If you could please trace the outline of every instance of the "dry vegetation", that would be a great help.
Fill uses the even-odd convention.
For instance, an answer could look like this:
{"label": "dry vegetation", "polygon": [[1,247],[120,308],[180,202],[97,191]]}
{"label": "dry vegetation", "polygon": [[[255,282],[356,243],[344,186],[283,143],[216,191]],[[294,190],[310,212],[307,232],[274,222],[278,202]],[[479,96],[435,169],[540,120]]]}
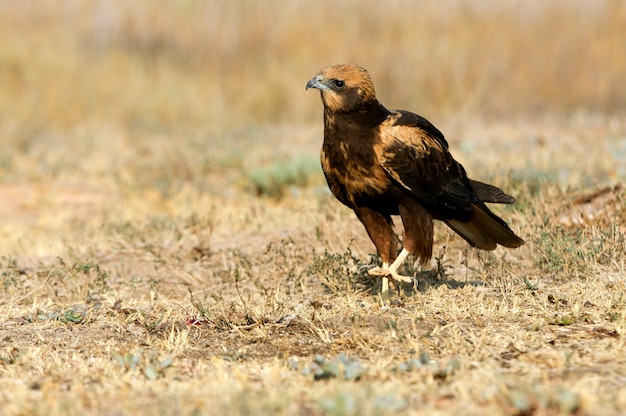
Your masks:
{"label": "dry vegetation", "polygon": [[[286,1],[282,2],[206,1],[0,1],[0,411],[3,415],[242,414],[617,414],[626,412],[626,222],[624,181],[626,177],[625,5],[621,1],[465,2]],[[435,258],[425,270],[415,270],[420,287],[403,286],[389,306],[382,306],[364,269],[374,260],[372,246],[358,221],[328,194],[316,159],[321,140],[321,106],[317,94],[303,91],[305,83],[322,65],[349,61],[371,69],[381,100],[390,107],[416,110],[436,124],[473,177],[494,182],[518,198],[517,206],[497,208],[528,244],[515,251],[476,252],[442,226],[436,228]]]}

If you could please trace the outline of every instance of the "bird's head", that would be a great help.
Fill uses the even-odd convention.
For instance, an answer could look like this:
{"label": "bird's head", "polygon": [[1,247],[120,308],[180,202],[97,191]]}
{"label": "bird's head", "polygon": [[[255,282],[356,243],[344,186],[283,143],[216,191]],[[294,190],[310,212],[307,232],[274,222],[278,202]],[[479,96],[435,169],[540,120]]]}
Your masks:
{"label": "bird's head", "polygon": [[315,88],[320,90],[323,103],[326,109],[334,113],[347,113],[359,110],[365,104],[376,101],[374,86],[371,78],[368,72],[363,68],[353,65],[341,64],[322,69],[319,74],[308,81],[306,85],[306,89]]}

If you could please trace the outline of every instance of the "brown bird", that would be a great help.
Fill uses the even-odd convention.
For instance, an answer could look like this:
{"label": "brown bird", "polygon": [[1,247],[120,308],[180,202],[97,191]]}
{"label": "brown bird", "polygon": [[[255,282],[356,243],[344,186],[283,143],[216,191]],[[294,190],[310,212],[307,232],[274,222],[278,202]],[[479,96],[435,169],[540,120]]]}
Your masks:
{"label": "brown bird", "polygon": [[[400,275],[397,271],[408,255],[415,255],[422,265],[432,258],[433,235],[433,218],[442,221],[474,247],[492,251],[498,244],[515,249],[525,242],[513,232],[503,220],[490,211],[484,202],[512,204],[516,200],[495,186],[469,179],[462,165],[453,158],[443,134],[423,117],[407,111],[387,109],[377,100],[372,79],[364,68],[343,64],[326,68],[307,82],[306,87],[319,89],[324,107],[324,139],[321,151],[321,164],[328,184],[335,197],[342,203],[352,209],[363,224],[381,259],[383,265],[369,270],[370,275],[382,276],[382,292],[388,292],[388,279],[410,282],[412,278]],[[392,215],[400,215],[404,228],[403,250],[397,255],[396,238],[393,229]]]}

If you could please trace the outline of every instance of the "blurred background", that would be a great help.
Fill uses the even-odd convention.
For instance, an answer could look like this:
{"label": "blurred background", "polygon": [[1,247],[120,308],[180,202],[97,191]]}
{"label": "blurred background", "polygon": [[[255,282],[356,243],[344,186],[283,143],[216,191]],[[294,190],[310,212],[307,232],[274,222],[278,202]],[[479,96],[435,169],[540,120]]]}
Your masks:
{"label": "blurred background", "polygon": [[[567,170],[552,177],[569,179],[584,158],[590,173],[607,157],[611,166],[597,176],[606,182],[624,174],[619,166],[626,155],[623,121],[626,108],[626,2],[615,0],[491,1],[325,0],[317,1],[291,0],[265,2],[237,0],[55,0],[0,0],[0,185],[0,205],[6,218],[27,208],[36,209],[44,192],[6,184],[39,183],[47,191],[51,180],[69,190],[62,201],[99,201],[110,196],[155,190],[166,199],[187,184],[213,195],[231,195],[241,189],[258,194],[281,193],[272,184],[307,182],[311,177],[323,186],[318,158],[322,135],[322,107],[316,91],[305,91],[305,83],[323,67],[338,63],[355,63],[370,70],[380,99],[388,108],[406,109],[422,114],[443,130],[463,162],[484,136],[493,144],[473,169],[500,169],[490,160],[502,156],[498,141],[511,143],[507,150],[516,157],[506,167],[527,178],[531,170],[548,170],[558,154]],[[537,132],[532,120],[548,119],[583,120],[571,140],[560,140],[559,128]],[[610,136],[615,138],[606,153],[591,161],[585,148],[573,151],[572,140],[593,143]],[[508,130],[471,123],[467,120],[514,123]],[[539,152],[522,156],[531,147]],[[21,197],[20,205],[8,201]]]}
{"label": "blurred background", "polygon": [[549,111],[564,114],[575,112],[620,113],[626,106],[626,46],[626,4],[620,0],[506,1],[389,1],[357,0],[313,2],[300,0],[261,2],[237,0],[97,1],[61,0],[53,2],[1,0],[0,5],[0,121],[4,134],[32,134],[43,129],[62,131],[90,124],[112,124],[131,131],[185,129],[217,130],[248,125],[284,123],[295,124],[319,122],[320,104],[304,92],[304,83],[322,67],[344,61],[366,67],[373,75],[382,102],[424,113],[466,112],[488,117],[516,117]]}

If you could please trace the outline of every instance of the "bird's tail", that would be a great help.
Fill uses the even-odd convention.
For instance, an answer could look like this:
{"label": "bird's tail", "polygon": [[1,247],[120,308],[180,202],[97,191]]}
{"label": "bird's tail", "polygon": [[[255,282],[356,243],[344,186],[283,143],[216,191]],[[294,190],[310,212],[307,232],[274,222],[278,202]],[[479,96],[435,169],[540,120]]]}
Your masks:
{"label": "bird's tail", "polygon": [[463,222],[455,220],[449,220],[445,221],[447,225],[474,247],[485,250],[492,250],[496,248],[498,244],[510,248],[515,248],[524,244],[524,240],[517,236],[508,226],[505,221],[493,213],[483,204],[471,204],[472,211],[472,216],[471,220],[467,222]]}

